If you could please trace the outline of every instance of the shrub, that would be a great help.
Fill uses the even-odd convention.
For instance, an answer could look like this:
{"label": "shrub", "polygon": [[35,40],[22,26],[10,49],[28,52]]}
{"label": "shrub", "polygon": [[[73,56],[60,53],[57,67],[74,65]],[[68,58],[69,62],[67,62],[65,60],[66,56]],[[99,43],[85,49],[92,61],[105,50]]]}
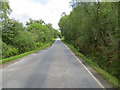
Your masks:
{"label": "shrub", "polygon": [[13,41],[14,42],[14,46],[19,49],[19,53],[23,53],[28,51],[33,50],[35,49],[35,45],[36,37],[31,33],[27,31],[19,31],[18,36],[15,37]]}
{"label": "shrub", "polygon": [[19,54],[18,53],[18,49],[12,46],[5,44],[7,43],[2,42],[2,58],[5,58]]}
{"label": "shrub", "polygon": [[42,43],[35,43],[36,48],[37,47],[40,47],[44,44]]}

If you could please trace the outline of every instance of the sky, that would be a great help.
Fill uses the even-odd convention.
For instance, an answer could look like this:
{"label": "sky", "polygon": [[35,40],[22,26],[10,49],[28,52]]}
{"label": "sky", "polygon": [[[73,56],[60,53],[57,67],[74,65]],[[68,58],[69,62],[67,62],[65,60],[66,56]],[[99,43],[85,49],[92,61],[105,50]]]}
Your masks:
{"label": "sky", "polygon": [[60,19],[62,12],[66,12],[66,14],[69,14],[72,9],[70,6],[69,2],[72,0],[9,0],[9,3],[12,10],[12,12],[10,16],[10,18],[13,18],[20,21],[21,22],[25,24],[25,22],[29,20],[29,18],[31,18],[37,20],[42,19],[47,23],[51,23],[53,26],[53,28],[58,29],[59,29],[58,23]]}

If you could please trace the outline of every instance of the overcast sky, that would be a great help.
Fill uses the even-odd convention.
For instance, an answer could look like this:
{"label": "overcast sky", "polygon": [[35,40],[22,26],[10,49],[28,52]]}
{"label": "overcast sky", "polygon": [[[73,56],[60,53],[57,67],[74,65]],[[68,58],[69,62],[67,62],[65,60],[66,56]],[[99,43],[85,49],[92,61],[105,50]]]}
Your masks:
{"label": "overcast sky", "polygon": [[59,28],[58,25],[59,20],[61,16],[62,12],[66,12],[66,14],[69,14],[71,10],[69,2],[72,0],[9,0],[9,3],[12,10],[12,12],[10,16],[11,18],[15,18],[16,20],[20,20],[19,21],[24,23],[30,19],[28,18],[31,18],[37,20],[42,19],[47,23],[52,23],[54,28],[57,29]]}

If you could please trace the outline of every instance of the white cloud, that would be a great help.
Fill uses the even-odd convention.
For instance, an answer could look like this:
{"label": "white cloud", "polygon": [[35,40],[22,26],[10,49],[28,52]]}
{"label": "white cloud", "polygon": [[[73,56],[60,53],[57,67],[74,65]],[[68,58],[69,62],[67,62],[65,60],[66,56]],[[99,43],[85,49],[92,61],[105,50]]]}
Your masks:
{"label": "white cloud", "polygon": [[10,0],[10,6],[13,11],[12,12],[10,17],[13,18],[14,18],[24,23],[30,18],[35,19],[42,19],[47,23],[52,23],[54,28],[58,29],[58,22],[61,16],[62,12],[66,12],[66,14],[69,14],[71,10],[69,3],[72,0]]}

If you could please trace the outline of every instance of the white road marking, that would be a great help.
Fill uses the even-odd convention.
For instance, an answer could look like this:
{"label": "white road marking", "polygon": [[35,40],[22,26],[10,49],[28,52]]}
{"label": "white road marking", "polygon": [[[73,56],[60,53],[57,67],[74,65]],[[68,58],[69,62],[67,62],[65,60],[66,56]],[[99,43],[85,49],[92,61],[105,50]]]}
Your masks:
{"label": "white road marking", "polygon": [[[3,69],[0,70],[2,71],[18,63],[20,63],[26,59],[23,57],[25,59],[21,59],[21,60],[14,63],[8,66]],[[54,46],[54,42],[53,45],[52,44],[51,48]],[[38,54],[34,54],[32,55],[36,55]],[[45,51],[47,51],[46,49]]]}
{"label": "white road marking", "polygon": [[[98,80],[88,69],[81,61],[77,58],[67,45],[64,44],[67,48],[73,55],[74,56],[76,57],[80,64],[81,63],[83,66],[93,78],[102,88],[105,88]],[[10,67],[18,63],[20,63],[26,59],[23,59],[19,61],[13,64],[12,64],[9,66],[3,69],[1,69],[1,71],[5,70],[5,69]],[[53,44],[51,48],[55,45]]]}
{"label": "white road marking", "polygon": [[3,69],[0,70],[2,71],[16,64],[20,63],[24,60],[26,59],[21,59],[21,60],[16,62],[16,63],[10,65]]}
{"label": "white road marking", "polygon": [[76,57],[80,64],[84,65],[83,66],[93,78],[100,86],[101,88],[105,88],[99,81],[89,70],[81,61],[82,60],[78,60],[80,59],[76,56],[74,54],[67,45],[64,44],[67,48],[73,55],[74,56]]}

